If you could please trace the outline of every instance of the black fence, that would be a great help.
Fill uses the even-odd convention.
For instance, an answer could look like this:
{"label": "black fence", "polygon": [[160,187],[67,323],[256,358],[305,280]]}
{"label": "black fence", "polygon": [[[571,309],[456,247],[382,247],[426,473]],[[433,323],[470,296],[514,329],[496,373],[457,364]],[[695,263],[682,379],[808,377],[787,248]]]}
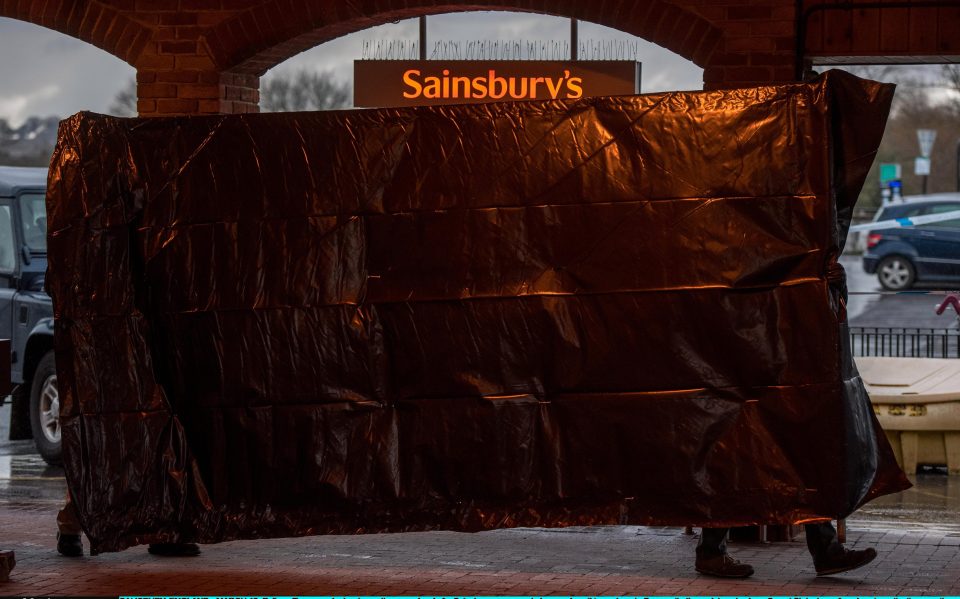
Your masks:
{"label": "black fence", "polygon": [[911,328],[868,327],[850,327],[850,333],[853,356],[888,357],[951,358],[960,358],[960,331],[952,329]]}

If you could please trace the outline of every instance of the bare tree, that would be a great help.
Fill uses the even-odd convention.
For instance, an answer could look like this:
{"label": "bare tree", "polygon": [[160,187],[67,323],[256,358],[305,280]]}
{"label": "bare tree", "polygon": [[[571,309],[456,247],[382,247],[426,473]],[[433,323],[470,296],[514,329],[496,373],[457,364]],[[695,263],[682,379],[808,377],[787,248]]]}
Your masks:
{"label": "bare tree", "polygon": [[306,70],[301,70],[292,74],[279,73],[264,78],[261,84],[260,99],[261,110],[265,112],[277,112],[319,110],[334,110],[352,106],[352,91],[349,85],[339,81],[329,72],[318,72]]}
{"label": "bare tree", "polygon": [[897,82],[901,79],[898,75],[902,75],[902,69],[897,69],[898,65],[870,64],[865,65],[847,65],[840,67],[844,70],[862,78],[878,81]]}
{"label": "bare tree", "polygon": [[[261,109],[265,112],[278,112],[339,109],[352,107],[352,90],[349,85],[338,80],[329,72],[318,72],[306,70],[301,70],[293,74],[281,73],[265,77],[261,84],[260,101]],[[131,79],[116,95],[108,109],[109,114],[124,117],[138,116],[136,82]]]}
{"label": "bare tree", "polygon": [[941,75],[948,86],[954,90],[960,92],[960,65],[956,64],[946,64],[941,66]]}
{"label": "bare tree", "polygon": [[921,193],[923,186],[923,176],[915,174],[915,159],[920,153],[917,137],[917,129],[933,129],[937,131],[937,137],[932,149],[928,193],[935,193],[957,190],[960,177],[958,170],[957,151],[960,138],[960,95],[945,96],[942,91],[948,88],[960,93],[960,65],[932,66],[923,69],[898,65],[859,65],[841,67],[860,77],[897,84],[892,107],[874,165],[869,173],[860,197],[858,208],[869,210],[879,205],[881,198],[879,163],[897,163],[901,165],[903,192],[907,196]]}
{"label": "bare tree", "polygon": [[[944,101],[936,95],[931,95],[931,87],[898,86],[894,109],[888,121],[875,163],[897,163],[902,167],[903,194],[910,195],[921,193],[923,177],[914,173],[914,162],[920,151],[917,136],[917,129],[932,129],[937,131],[937,137],[932,149],[930,172],[928,179],[928,193],[937,193],[957,190],[958,171],[957,146],[960,141],[960,105],[955,101]],[[878,206],[880,199],[880,189],[878,181],[877,164],[875,164],[868,178],[861,197],[863,207]]]}
{"label": "bare tree", "polygon": [[941,66],[941,76],[943,80],[943,86],[951,91],[953,100],[951,104],[955,111],[960,115],[960,65],[956,64],[947,64]]}
{"label": "bare tree", "polygon": [[127,83],[116,95],[108,109],[109,114],[122,117],[134,117],[138,115],[137,100],[137,88],[135,80],[131,79]]}

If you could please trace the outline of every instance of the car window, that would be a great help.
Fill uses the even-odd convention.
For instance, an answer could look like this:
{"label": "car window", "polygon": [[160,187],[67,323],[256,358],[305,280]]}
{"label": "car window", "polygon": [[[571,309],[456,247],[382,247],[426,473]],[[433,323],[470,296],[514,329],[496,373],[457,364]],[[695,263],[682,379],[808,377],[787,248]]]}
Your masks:
{"label": "car window", "polygon": [[[960,203],[945,203],[941,204],[936,204],[929,207],[927,214],[939,214],[956,211],[960,211]],[[946,221],[942,221],[925,225],[926,227],[943,228],[960,228],[960,219],[953,219]]]}
{"label": "car window", "polygon": [[24,241],[31,251],[45,252],[47,248],[47,237],[45,196],[43,194],[25,193],[20,196],[20,213],[24,236]]}
{"label": "car window", "polygon": [[928,207],[927,214],[934,214],[943,213],[960,210],[960,203],[945,203],[943,204],[935,204]]}
{"label": "car window", "polygon": [[883,207],[875,220],[878,221],[889,220],[917,216],[924,212],[925,206],[897,205]]}
{"label": "car window", "polygon": [[15,270],[16,260],[16,254],[11,217],[11,210],[9,205],[0,205],[0,272],[7,273],[11,273]]}

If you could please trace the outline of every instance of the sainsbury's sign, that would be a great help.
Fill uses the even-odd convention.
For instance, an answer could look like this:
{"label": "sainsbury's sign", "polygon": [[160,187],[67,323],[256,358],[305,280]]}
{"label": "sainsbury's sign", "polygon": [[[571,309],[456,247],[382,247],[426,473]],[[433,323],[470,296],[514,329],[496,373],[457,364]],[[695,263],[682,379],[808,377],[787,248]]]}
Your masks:
{"label": "sainsbury's sign", "polygon": [[394,107],[527,100],[572,99],[594,96],[629,95],[640,93],[640,64],[632,61],[364,61],[354,62],[354,105],[358,107]]}

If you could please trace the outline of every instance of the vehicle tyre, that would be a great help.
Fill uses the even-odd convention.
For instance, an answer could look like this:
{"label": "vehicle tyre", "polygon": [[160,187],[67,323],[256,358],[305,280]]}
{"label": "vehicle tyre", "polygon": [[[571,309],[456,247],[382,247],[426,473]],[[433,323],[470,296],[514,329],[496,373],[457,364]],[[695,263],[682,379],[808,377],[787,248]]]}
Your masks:
{"label": "vehicle tyre", "polygon": [[54,352],[50,351],[43,356],[35,370],[31,386],[30,403],[31,426],[35,444],[39,454],[47,463],[58,464],[62,463],[61,454],[60,408]]}
{"label": "vehicle tyre", "polygon": [[889,256],[880,261],[877,267],[877,273],[878,279],[883,288],[892,291],[899,291],[908,289],[912,287],[916,278],[916,271],[914,266],[908,259],[901,256]]}

